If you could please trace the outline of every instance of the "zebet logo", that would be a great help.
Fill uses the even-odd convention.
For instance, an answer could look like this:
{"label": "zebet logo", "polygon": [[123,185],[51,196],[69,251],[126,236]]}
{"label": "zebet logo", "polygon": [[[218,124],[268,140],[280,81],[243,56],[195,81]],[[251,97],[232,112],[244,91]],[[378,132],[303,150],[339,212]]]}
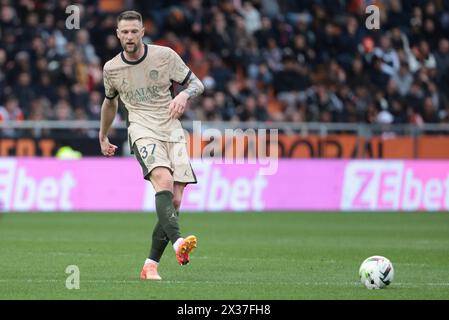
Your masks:
{"label": "zebet logo", "polygon": [[70,171],[65,171],[58,177],[51,177],[47,176],[35,179],[35,175],[42,175],[20,166],[17,160],[0,160],[0,211],[28,211],[33,209],[46,211],[55,210],[72,210],[72,205],[70,198],[70,194],[76,184],[73,176]]}
{"label": "zebet logo", "polygon": [[449,210],[449,168],[436,164],[396,161],[350,161],[345,170],[342,196],[341,209],[346,210],[424,210]]}
{"label": "zebet logo", "polygon": [[[237,211],[250,210],[263,210],[265,207],[263,192],[267,189],[269,181],[261,172],[260,168],[249,174],[243,174],[244,172],[235,173],[232,179],[229,173],[226,175],[224,166],[214,165],[213,160],[203,160],[200,162],[192,162],[193,168],[198,179],[201,183],[192,185],[186,192],[183,199],[183,204],[193,210],[208,210],[212,211],[233,210]],[[154,210],[154,189],[150,184],[146,184],[146,189],[144,199],[144,210]],[[237,166],[234,170],[238,170]]]}

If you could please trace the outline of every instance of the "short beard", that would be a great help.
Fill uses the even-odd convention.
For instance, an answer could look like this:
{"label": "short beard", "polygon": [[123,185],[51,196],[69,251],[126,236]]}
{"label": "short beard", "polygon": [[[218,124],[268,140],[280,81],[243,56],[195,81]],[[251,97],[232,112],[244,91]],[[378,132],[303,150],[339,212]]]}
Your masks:
{"label": "short beard", "polygon": [[127,44],[125,43],[123,47],[123,48],[125,51],[126,52],[132,54],[137,52],[139,48],[138,44],[134,44],[132,49],[131,50],[127,50]]}

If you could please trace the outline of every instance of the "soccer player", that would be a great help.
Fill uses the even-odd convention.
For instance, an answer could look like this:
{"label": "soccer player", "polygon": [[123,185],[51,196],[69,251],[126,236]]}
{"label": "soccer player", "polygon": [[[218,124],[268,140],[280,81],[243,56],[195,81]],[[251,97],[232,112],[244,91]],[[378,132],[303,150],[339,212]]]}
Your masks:
{"label": "soccer player", "polygon": [[[117,18],[117,35],[124,50],[106,63],[103,70],[105,93],[105,97],[101,110],[101,122],[99,136],[102,154],[108,157],[115,155],[117,147],[109,142],[107,135],[117,111],[119,95],[127,111],[128,135],[130,146],[142,168],[145,179],[151,182],[156,192],[155,198],[158,221],[153,230],[150,254],[144,265],[140,275],[140,279],[161,280],[157,268],[161,257],[167,245],[171,241],[179,265],[186,265],[189,261],[189,255],[197,245],[197,238],[192,235],[185,238],[181,237],[178,216],[183,193],[186,184],[198,182],[189,161],[186,145],[186,139],[179,118],[183,114],[188,99],[200,95],[204,89],[202,82],[191,72],[177,53],[168,47],[143,44],[144,29],[141,14],[135,11],[124,11]],[[173,81],[187,87],[174,97],[173,97]]]}

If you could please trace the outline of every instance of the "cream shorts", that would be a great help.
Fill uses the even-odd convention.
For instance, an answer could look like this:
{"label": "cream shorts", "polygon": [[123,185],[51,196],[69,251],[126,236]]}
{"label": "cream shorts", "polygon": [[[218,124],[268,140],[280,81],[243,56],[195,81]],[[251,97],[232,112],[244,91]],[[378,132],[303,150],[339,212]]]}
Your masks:
{"label": "cream shorts", "polygon": [[177,142],[168,142],[149,137],[137,139],[132,148],[133,151],[142,168],[143,174],[145,179],[150,180],[150,175],[152,170],[157,167],[167,167],[172,173],[175,182],[190,183],[198,183],[194,172],[191,166],[187,150],[186,144]]}

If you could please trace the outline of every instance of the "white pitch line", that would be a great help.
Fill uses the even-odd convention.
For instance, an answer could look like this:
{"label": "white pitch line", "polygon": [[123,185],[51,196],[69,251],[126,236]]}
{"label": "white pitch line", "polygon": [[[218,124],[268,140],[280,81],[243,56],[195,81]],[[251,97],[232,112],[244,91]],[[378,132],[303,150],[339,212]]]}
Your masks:
{"label": "white pitch line", "polygon": [[[224,281],[220,280],[214,281],[198,281],[194,280],[192,281],[163,280],[163,281],[154,283],[169,284],[210,284],[217,285],[215,284],[228,285],[260,285],[260,282],[230,281]],[[322,286],[358,286],[362,285],[358,282],[290,282],[292,281],[284,282],[272,281],[274,282],[264,282],[263,284],[283,285]],[[19,283],[23,282],[30,283],[58,283],[64,284],[66,280],[60,279],[0,279],[0,283]],[[391,287],[418,288],[427,286],[438,287],[444,287],[449,286],[449,283],[442,282],[444,283],[393,283]],[[142,283],[142,280],[81,280],[80,283],[111,283],[115,284],[138,283]]]}

